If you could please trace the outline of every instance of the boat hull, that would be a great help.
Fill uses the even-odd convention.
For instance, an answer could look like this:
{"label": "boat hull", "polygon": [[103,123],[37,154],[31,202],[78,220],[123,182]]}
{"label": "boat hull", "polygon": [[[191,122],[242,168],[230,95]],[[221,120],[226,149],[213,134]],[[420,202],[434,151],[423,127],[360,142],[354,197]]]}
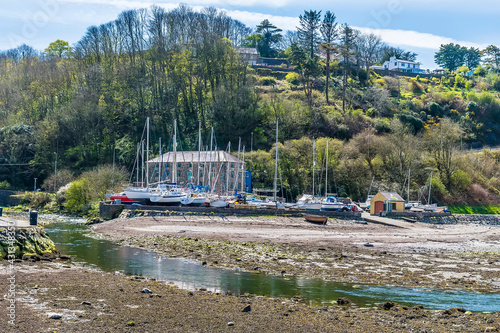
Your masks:
{"label": "boat hull", "polygon": [[304,219],[309,222],[317,224],[323,224],[323,225],[327,223],[328,218],[327,216],[315,215],[307,214],[303,214]]}

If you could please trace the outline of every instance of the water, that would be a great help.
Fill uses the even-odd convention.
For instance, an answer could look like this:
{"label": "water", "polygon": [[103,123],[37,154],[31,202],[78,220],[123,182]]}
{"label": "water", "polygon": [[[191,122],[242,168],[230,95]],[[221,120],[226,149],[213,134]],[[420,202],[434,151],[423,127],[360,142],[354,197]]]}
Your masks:
{"label": "water", "polygon": [[111,272],[117,271],[129,275],[138,275],[171,282],[184,289],[206,288],[211,291],[240,295],[247,293],[258,295],[289,298],[298,296],[314,304],[330,304],[341,297],[346,297],[359,306],[373,306],[377,303],[391,301],[410,306],[420,304],[429,309],[442,309],[461,307],[471,311],[500,312],[500,294],[444,291],[437,290],[374,285],[357,285],[327,281],[320,279],[288,278],[209,267],[191,260],[162,257],[153,252],[142,249],[117,245],[107,240],[97,239],[87,236],[88,228],[81,224],[67,222],[65,223],[56,223],[46,226],[47,231],[61,253],[71,255],[74,261],[87,266]]}

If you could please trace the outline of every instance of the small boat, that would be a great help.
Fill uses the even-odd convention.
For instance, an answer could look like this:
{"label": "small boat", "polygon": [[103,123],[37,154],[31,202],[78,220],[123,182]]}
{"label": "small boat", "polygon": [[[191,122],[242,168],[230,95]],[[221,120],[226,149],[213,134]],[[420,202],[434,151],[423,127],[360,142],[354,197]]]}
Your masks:
{"label": "small boat", "polygon": [[341,202],[338,201],[337,197],[333,196],[328,196],[324,201],[323,199],[321,206],[321,210],[328,211],[337,211],[342,209],[345,205]]}
{"label": "small boat", "polygon": [[129,204],[133,203],[137,203],[139,201],[130,200],[132,199],[128,198],[124,192],[122,192],[120,193],[106,194],[105,196],[110,200],[114,202],[118,202],[125,203]]}
{"label": "small boat", "polygon": [[315,215],[307,214],[303,214],[303,218],[304,217],[306,221],[313,223],[321,224],[325,225],[327,222],[328,218],[327,216]]}

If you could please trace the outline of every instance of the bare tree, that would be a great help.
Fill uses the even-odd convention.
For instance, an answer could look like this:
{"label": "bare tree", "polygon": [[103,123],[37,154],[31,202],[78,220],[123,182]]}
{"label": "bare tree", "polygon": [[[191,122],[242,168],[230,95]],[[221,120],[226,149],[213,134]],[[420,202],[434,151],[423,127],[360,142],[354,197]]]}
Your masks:
{"label": "bare tree", "polygon": [[367,81],[369,78],[369,69],[375,60],[382,52],[382,50],[385,45],[382,41],[381,37],[372,33],[368,34],[364,34],[360,33],[357,39],[357,49],[360,57],[365,67],[367,75]]}

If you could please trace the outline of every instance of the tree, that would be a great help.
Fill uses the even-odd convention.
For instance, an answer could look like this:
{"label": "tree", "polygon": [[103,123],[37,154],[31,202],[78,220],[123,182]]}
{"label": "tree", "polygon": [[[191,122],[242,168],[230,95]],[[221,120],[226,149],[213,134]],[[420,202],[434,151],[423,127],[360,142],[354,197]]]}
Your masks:
{"label": "tree", "polygon": [[317,53],[317,49],[320,42],[320,36],[318,30],[320,27],[321,11],[315,11],[311,10],[309,11],[304,11],[304,15],[299,15],[299,27],[297,27],[298,36],[300,44],[306,51],[309,57],[313,57]]}
{"label": "tree", "polygon": [[498,69],[500,66],[500,48],[494,45],[489,45],[487,48],[482,51],[482,55],[485,57],[483,61],[485,64],[489,65]]}
{"label": "tree", "polygon": [[70,56],[73,48],[71,47],[67,41],[61,40],[59,39],[55,41],[49,44],[49,45],[44,51],[44,55],[49,56],[55,56],[61,58]]}
{"label": "tree", "polygon": [[454,159],[454,157],[459,148],[461,128],[459,124],[451,121],[451,120],[444,117],[437,126],[433,126],[429,131],[425,133],[424,138],[427,149],[430,153],[435,168],[439,171],[441,179],[447,188],[449,188],[451,184],[453,174],[457,169]]}
{"label": "tree", "polygon": [[312,100],[313,82],[315,78],[321,74],[321,70],[318,64],[318,56],[314,55],[311,57],[308,56],[303,48],[299,47],[297,43],[293,43],[291,47],[289,53],[288,58],[291,64],[300,72],[301,78],[303,85],[304,92],[308,101],[311,106]]}
{"label": "tree", "polygon": [[400,48],[388,46],[384,46],[381,51],[382,56],[380,60],[381,63],[388,61],[391,57],[395,56],[397,59],[411,61],[416,61],[418,55],[414,52],[406,51]]}
{"label": "tree", "polygon": [[477,66],[478,67],[481,61],[481,51],[477,48],[472,47],[470,48],[465,50],[464,55],[464,63],[470,70],[474,70]]}
{"label": "tree", "polygon": [[451,43],[449,44],[441,44],[439,51],[435,55],[435,63],[450,71],[455,71],[459,67],[463,65],[465,61],[465,56],[467,49],[463,47],[458,44]]}
{"label": "tree", "polygon": [[345,115],[346,97],[346,92],[348,80],[348,76],[350,68],[350,58],[355,54],[354,50],[355,46],[356,32],[350,27],[345,23],[341,28],[339,36],[340,38],[340,43],[338,48],[343,62],[343,75],[342,94],[343,100],[342,111]]}
{"label": "tree", "polygon": [[381,37],[372,33],[368,34],[362,34],[358,36],[357,40],[358,52],[362,61],[363,61],[366,69],[367,77],[367,81],[369,78],[369,68],[373,63],[376,57],[381,51],[383,44]]}
{"label": "tree", "polygon": [[275,57],[277,53],[273,47],[279,43],[282,38],[281,32],[282,30],[273,25],[269,20],[265,19],[258,25],[256,30],[257,34],[260,34],[260,39],[257,44],[257,48],[259,52],[262,57]]}
{"label": "tree", "polygon": [[335,52],[335,41],[338,36],[337,23],[335,22],[336,18],[334,14],[329,11],[327,11],[324,16],[320,29],[322,37],[322,42],[319,48],[324,51],[326,55],[326,80],[325,91],[326,101],[329,105],[329,89],[330,67],[330,62],[332,53]]}

